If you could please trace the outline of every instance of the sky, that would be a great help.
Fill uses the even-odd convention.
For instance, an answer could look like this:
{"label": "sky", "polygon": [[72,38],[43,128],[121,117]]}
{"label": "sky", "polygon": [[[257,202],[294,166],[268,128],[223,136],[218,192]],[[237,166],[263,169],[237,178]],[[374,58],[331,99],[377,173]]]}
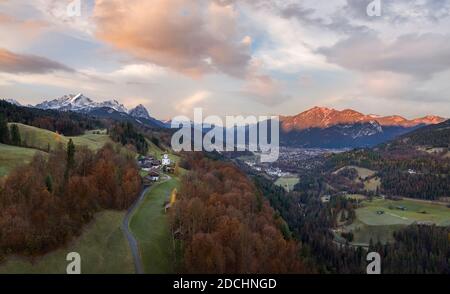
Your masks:
{"label": "sky", "polygon": [[[193,108],[202,107],[205,115],[294,115],[314,106],[323,106],[342,110],[349,108],[368,114],[390,115],[397,114],[410,118],[432,114],[450,118],[450,0],[338,0],[328,1],[306,0],[70,0],[0,0],[0,98],[17,100],[24,104],[34,104],[72,93],[81,93],[97,101],[116,99],[130,108],[143,103],[153,117],[168,119],[178,115],[193,116]],[[369,3],[374,10],[367,12]]]}

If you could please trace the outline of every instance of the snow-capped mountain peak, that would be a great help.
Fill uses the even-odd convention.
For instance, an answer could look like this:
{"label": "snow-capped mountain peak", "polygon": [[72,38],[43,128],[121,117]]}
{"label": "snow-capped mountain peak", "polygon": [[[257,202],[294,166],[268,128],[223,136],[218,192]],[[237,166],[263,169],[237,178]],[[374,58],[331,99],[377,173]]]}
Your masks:
{"label": "snow-capped mountain peak", "polygon": [[23,105],[16,100],[14,99],[2,99],[2,100],[14,105],[18,106],[22,106]]}
{"label": "snow-capped mountain peak", "polygon": [[100,103],[99,102],[97,107],[104,107],[111,108],[119,112],[128,113],[128,111],[126,107],[122,104],[120,104],[117,100],[113,99],[114,100],[105,101]]}
{"label": "snow-capped mountain peak", "polygon": [[129,111],[129,114],[134,117],[137,118],[141,118],[150,119],[150,116],[146,108],[141,104],[139,104],[139,105]]}
{"label": "snow-capped mountain peak", "polygon": [[92,105],[94,102],[93,100],[87,97],[80,93],[76,95],[70,100],[70,103],[75,105],[84,106],[82,105],[88,106]]}
{"label": "snow-capped mountain peak", "polygon": [[47,109],[64,110],[70,110],[75,111],[94,106],[93,100],[87,97],[80,93],[76,95],[73,94],[65,95],[59,98],[49,101],[45,101],[41,103],[36,105],[37,108]]}
{"label": "snow-capped mountain peak", "polygon": [[99,103],[88,97],[83,95],[82,92],[78,94],[73,94],[65,95],[59,98],[49,101],[45,101],[35,106],[36,108],[47,109],[70,111],[88,112],[89,111],[96,108],[101,108],[103,107],[110,108],[116,111],[126,113],[128,112],[126,108],[116,100],[112,100],[101,102]]}

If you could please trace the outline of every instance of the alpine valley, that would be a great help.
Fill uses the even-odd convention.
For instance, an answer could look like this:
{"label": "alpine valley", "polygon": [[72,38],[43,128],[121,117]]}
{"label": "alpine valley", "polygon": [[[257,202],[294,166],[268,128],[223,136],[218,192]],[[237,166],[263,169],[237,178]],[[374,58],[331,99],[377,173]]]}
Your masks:
{"label": "alpine valley", "polygon": [[[382,116],[371,114],[367,115],[351,109],[346,109],[341,111],[324,107],[315,107],[293,116],[280,116],[280,145],[286,147],[311,148],[345,148],[370,147],[385,142],[423,126],[437,124],[446,120],[442,117],[430,115],[421,118],[407,119],[399,115]],[[80,93],[66,95],[53,100],[45,101],[34,106],[27,106],[40,109],[78,112],[101,118],[111,118],[116,120],[136,122],[145,126],[166,128],[170,127],[169,123],[151,117],[147,109],[141,104],[130,110],[115,99],[101,102],[97,102]],[[14,100],[5,100],[16,105],[21,104]]]}

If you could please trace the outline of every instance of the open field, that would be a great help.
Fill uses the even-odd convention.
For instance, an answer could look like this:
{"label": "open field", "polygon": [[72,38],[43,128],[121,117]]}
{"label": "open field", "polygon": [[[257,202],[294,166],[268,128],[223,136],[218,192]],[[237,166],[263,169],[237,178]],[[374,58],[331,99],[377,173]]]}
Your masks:
{"label": "open field", "polygon": [[[13,146],[8,145],[0,144],[0,178],[6,175],[14,169],[15,167],[29,163],[32,159],[36,152],[40,152],[35,149],[25,148]],[[44,151],[40,153],[45,154]]]}
{"label": "open field", "polygon": [[[364,207],[357,209],[356,212],[357,218],[364,223],[368,225],[407,225],[416,222],[431,222],[441,226],[446,226],[450,225],[450,208],[439,204],[420,202],[412,200],[405,200],[396,201],[390,200],[376,199],[371,202],[367,201],[363,202]],[[384,211],[384,214],[378,215],[376,211]],[[396,209],[396,207],[404,207],[405,210]]]}
{"label": "open field", "polygon": [[18,123],[16,124],[19,128],[20,133],[22,140],[26,146],[42,150],[48,150],[48,148],[52,149],[56,148],[59,143],[65,145],[68,143],[69,139],[73,139],[74,144],[79,146],[83,145],[93,150],[97,150],[101,148],[104,144],[111,141],[108,135],[101,131],[102,134],[94,134],[93,131],[87,131],[85,135],[73,137],[68,137],[46,130]]}
{"label": "open field", "polygon": [[70,139],[72,139],[75,145],[81,146],[83,145],[93,150],[97,150],[102,148],[106,143],[111,142],[112,142],[109,136],[110,135],[102,134],[94,134],[93,131],[89,131],[84,134],[85,135],[73,137],[66,137],[67,141]]}
{"label": "open field", "polygon": [[357,172],[359,177],[363,179],[364,179],[373,175],[376,173],[375,171],[365,168],[354,166],[345,166],[333,172],[333,174],[336,174],[343,170],[348,169],[355,169]]}
{"label": "open field", "polygon": [[130,222],[130,228],[138,242],[145,274],[146,273],[160,273],[174,273],[173,265],[174,261],[172,241],[167,216],[164,211],[164,204],[173,189],[179,185],[179,181],[176,177],[164,182],[158,183],[149,191],[139,208],[137,208]]}
{"label": "open field", "polygon": [[354,233],[354,238],[352,244],[361,244],[368,245],[371,238],[375,242],[379,241],[382,243],[392,242],[394,240],[393,235],[394,232],[399,230],[405,227],[405,225],[384,225],[370,226],[358,220],[356,220],[350,225],[346,227],[346,230],[350,230]]}
{"label": "open field", "polygon": [[381,187],[381,179],[377,177],[374,177],[369,179],[365,181],[364,182],[364,189],[367,191],[372,191],[374,192]]}
{"label": "open field", "polygon": [[346,197],[344,198],[356,200],[360,201],[368,199],[367,198],[367,196],[359,194],[348,194],[344,196]]}
{"label": "open field", "polygon": [[275,185],[277,185],[284,188],[287,191],[291,191],[293,190],[295,185],[299,182],[299,178],[297,177],[280,177],[275,181]]}
{"label": "open field", "polygon": [[[440,226],[450,226],[450,209],[441,203],[435,203],[414,199],[405,199],[398,201],[380,199],[376,199],[372,201],[363,200],[365,196],[359,195],[347,195],[347,197],[362,200],[361,204],[361,208],[356,209],[356,220],[351,224],[344,227],[343,230],[347,232],[349,231],[353,232],[354,238],[352,244],[360,246],[368,246],[371,238],[375,242],[379,241],[384,243],[393,241],[393,233],[407,226],[416,222],[433,223]],[[404,206],[405,210],[397,209]],[[383,210],[383,214],[376,213]]]}
{"label": "open field", "polygon": [[134,273],[134,264],[128,244],[121,229],[121,225],[126,212],[108,211],[104,211],[97,214],[95,220],[90,224],[86,228],[81,236],[72,242],[72,244],[63,249],[59,249],[44,256],[35,259],[33,263],[27,259],[22,257],[10,257],[4,263],[0,264],[0,273],[17,273],[44,274],[48,273],[65,274],[67,265],[66,256],[68,252],[78,252],[81,256],[81,273],[91,274],[99,274]]}

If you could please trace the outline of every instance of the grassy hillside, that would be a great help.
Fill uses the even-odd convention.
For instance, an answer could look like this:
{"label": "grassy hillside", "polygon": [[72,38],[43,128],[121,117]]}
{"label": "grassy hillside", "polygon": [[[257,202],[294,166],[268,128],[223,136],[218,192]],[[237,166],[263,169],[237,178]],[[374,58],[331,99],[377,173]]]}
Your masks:
{"label": "grassy hillside", "polygon": [[90,274],[99,274],[134,273],[134,265],[128,243],[121,229],[121,225],[125,214],[124,212],[110,211],[105,211],[98,214],[93,222],[87,227],[82,235],[66,248],[57,250],[42,257],[35,259],[33,263],[27,259],[20,257],[10,257],[4,262],[0,264],[0,274],[26,273],[35,274],[45,274],[50,273],[61,274],[65,274],[67,265],[66,256],[68,252],[78,252],[81,256],[81,273]]}
{"label": "grassy hillside", "polygon": [[102,134],[94,134],[92,130],[88,132],[84,135],[75,137],[68,137],[46,130],[22,124],[16,124],[18,125],[22,141],[26,146],[42,150],[54,149],[61,142],[64,146],[71,139],[74,141],[75,145],[84,145],[93,150],[99,149],[106,143],[111,141],[108,135],[103,132]]}
{"label": "grassy hillside", "polygon": [[156,185],[149,191],[140,207],[136,210],[135,214],[131,217],[130,227],[138,242],[143,263],[145,273],[154,274],[173,273],[173,259],[174,259],[168,221],[167,216],[164,211],[164,203],[173,189],[178,186],[179,182],[177,178],[173,178],[168,181]]}
{"label": "grassy hillside", "polygon": [[8,145],[0,144],[0,177],[4,176],[14,169],[15,167],[29,163],[35,154],[40,151],[34,149],[28,148],[24,148],[13,146]]}

